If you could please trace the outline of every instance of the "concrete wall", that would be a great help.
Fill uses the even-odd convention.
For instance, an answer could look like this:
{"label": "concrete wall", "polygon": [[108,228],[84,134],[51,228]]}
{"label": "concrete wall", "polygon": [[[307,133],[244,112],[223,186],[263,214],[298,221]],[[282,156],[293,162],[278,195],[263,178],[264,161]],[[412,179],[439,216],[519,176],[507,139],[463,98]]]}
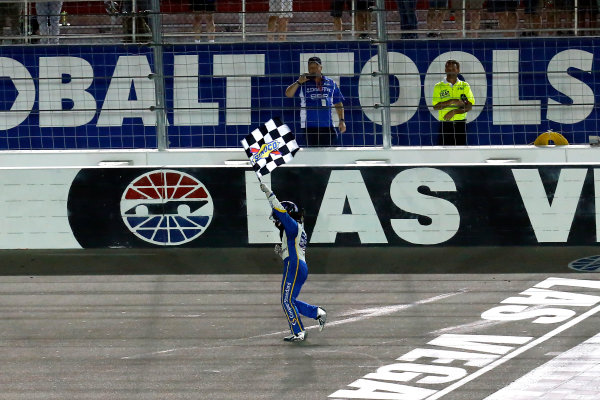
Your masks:
{"label": "concrete wall", "polygon": [[[408,147],[399,147],[388,150],[368,148],[341,148],[334,151],[327,149],[301,149],[294,160],[294,165],[352,165],[358,162],[373,160],[394,164],[467,164],[508,162],[533,164],[556,163],[591,163],[600,161],[600,147],[591,147],[587,145],[574,145],[559,147],[538,147],[533,146],[494,146],[453,148],[431,147],[422,148]],[[23,167],[92,167],[104,162],[115,162],[122,161],[124,165],[149,166],[242,165],[247,162],[247,157],[240,146],[240,149],[188,150],[169,150],[165,151],[151,150],[83,150],[73,151],[69,150],[55,151],[3,151],[0,157],[0,168]]]}
{"label": "concrete wall", "polygon": [[[594,245],[600,236],[600,170],[597,163],[556,163],[541,164],[394,164],[309,166],[295,163],[281,167],[263,178],[283,200],[292,199],[305,208],[305,226],[310,246],[339,247],[501,246],[572,245]],[[279,241],[278,233],[268,219],[270,208],[251,169],[245,165],[193,166],[133,166],[112,167],[95,166],[91,168],[63,167],[0,168],[0,249],[37,248],[142,248],[165,247],[219,248],[271,244]]]}

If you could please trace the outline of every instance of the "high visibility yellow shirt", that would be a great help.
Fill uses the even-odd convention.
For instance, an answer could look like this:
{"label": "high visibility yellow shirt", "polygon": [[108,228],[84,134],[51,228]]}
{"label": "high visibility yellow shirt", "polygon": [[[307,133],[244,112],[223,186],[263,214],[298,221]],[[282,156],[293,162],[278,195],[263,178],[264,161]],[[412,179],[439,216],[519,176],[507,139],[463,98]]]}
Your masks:
{"label": "high visibility yellow shirt", "polygon": [[[475,103],[474,97],[469,84],[457,78],[457,82],[453,85],[445,79],[435,85],[433,93],[433,105],[435,106],[437,103],[453,99],[460,99],[462,94],[465,94],[470,103],[474,105]],[[443,117],[447,113],[452,110],[459,108],[460,107],[454,105],[443,108],[438,111],[438,118],[440,121],[444,121]],[[467,112],[463,114],[456,114],[449,120],[452,121],[463,120],[467,118]]]}

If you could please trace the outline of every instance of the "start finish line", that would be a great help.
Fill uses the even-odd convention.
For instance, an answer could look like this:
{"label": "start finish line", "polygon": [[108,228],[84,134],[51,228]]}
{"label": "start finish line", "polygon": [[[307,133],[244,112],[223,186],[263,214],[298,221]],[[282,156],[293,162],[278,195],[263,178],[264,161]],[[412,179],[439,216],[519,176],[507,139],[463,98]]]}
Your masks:
{"label": "start finish line", "polygon": [[[518,296],[505,299],[502,304],[486,311],[481,315],[482,319],[489,321],[524,321],[536,324],[552,325],[562,323],[550,331],[536,338],[528,336],[466,335],[445,334],[427,343],[429,347],[415,349],[397,359],[398,363],[383,366],[348,385],[351,389],[339,390],[329,395],[330,398],[349,399],[433,400],[438,399],[560,333],[592,316],[600,311],[600,306],[595,306],[600,300],[600,291],[595,295],[576,293],[577,289],[600,289],[600,281],[569,279],[551,277],[522,292]],[[455,362],[460,363],[461,367],[447,365]]]}

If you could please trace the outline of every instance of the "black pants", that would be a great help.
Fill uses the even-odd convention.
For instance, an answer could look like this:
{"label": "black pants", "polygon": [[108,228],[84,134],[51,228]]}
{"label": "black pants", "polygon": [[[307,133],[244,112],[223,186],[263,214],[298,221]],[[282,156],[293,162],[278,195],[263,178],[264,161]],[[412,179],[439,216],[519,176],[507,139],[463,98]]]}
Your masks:
{"label": "black pants", "polygon": [[337,146],[337,141],[336,130],[332,127],[306,127],[305,130],[306,142],[308,147],[329,146]]}
{"label": "black pants", "polygon": [[440,129],[438,139],[438,145],[467,145],[466,126],[466,120],[461,120],[459,121],[441,121],[440,125]]}

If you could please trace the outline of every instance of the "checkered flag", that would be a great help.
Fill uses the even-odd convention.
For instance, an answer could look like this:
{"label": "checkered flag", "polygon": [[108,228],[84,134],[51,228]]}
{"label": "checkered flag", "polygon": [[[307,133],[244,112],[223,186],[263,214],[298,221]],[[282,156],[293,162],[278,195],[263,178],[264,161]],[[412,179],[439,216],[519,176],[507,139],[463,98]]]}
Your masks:
{"label": "checkered flag", "polygon": [[261,125],[242,140],[242,144],[259,179],[281,165],[291,161],[299,148],[294,135],[286,124],[285,124],[278,118],[274,118]]}

